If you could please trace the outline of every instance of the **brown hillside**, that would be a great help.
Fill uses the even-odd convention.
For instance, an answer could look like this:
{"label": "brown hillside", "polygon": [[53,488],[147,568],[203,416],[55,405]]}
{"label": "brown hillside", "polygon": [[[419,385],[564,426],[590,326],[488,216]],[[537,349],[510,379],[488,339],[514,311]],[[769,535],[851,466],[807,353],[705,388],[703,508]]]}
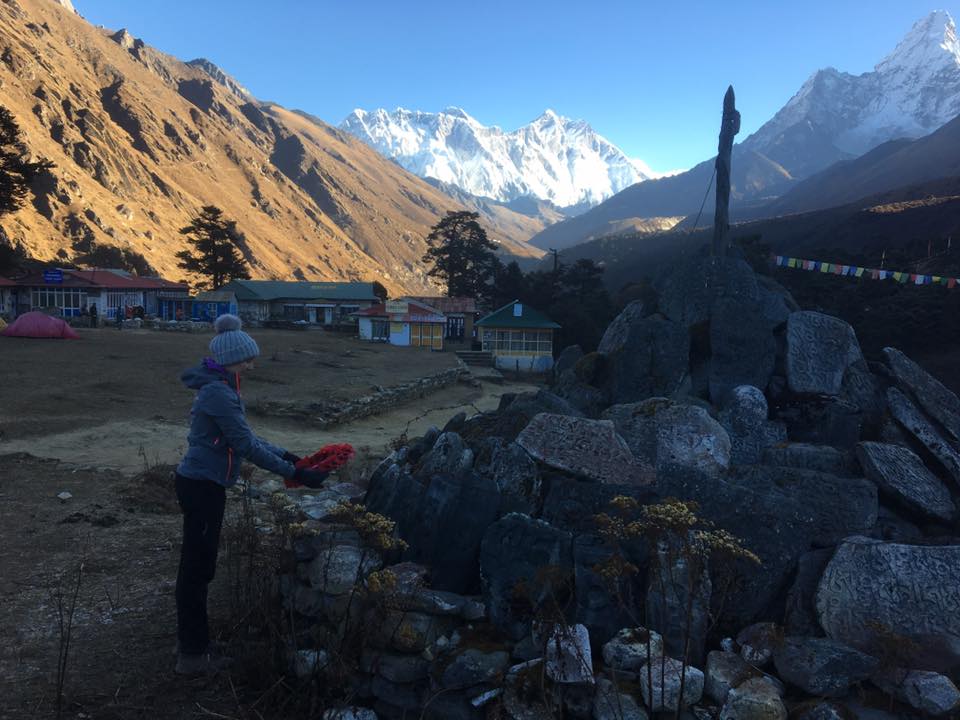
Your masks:
{"label": "brown hillside", "polygon": [[[216,204],[237,222],[247,239],[246,254],[255,277],[284,279],[379,280],[396,292],[429,289],[421,259],[429,229],[446,211],[464,206],[347,135],[307,115],[250,100],[232,84],[214,81],[201,67],[193,67],[157,51],[126,33],[98,29],[52,0],[4,0],[0,5],[0,102],[15,115],[31,154],[51,159],[57,166],[35,184],[33,202],[3,222],[8,235],[35,257],[71,259],[97,246],[116,246],[141,253],[162,275],[182,277],[173,254],[186,246],[178,232],[203,204]],[[521,255],[541,254],[488,224],[490,235],[508,252]]]}

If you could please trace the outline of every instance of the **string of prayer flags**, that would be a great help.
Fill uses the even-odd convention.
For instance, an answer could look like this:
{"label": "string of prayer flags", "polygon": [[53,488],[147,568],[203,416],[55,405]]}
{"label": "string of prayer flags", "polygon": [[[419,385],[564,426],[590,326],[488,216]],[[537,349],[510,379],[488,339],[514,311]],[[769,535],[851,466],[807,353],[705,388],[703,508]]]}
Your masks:
{"label": "string of prayer flags", "polygon": [[892,279],[896,282],[920,285],[940,285],[952,289],[956,287],[958,282],[957,278],[934,275],[930,275],[863,267],[776,255],[775,264],[779,267],[783,267],[860,278],[865,276],[876,280]]}

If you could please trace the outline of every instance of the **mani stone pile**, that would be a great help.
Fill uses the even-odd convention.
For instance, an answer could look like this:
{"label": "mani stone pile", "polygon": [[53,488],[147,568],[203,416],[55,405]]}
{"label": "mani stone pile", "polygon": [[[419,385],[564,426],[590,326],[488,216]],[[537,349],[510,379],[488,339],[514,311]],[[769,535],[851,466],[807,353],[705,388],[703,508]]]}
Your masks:
{"label": "mani stone pile", "polygon": [[[352,585],[392,577],[390,598],[364,639],[355,685],[356,717],[503,718],[637,719],[680,709],[686,717],[750,720],[948,716],[960,711],[956,672],[960,663],[960,541],[955,532],[960,484],[960,399],[901,352],[888,347],[876,362],[865,360],[852,327],[837,318],[799,309],[784,289],[734,256],[718,262],[703,256],[680,266],[660,285],[656,307],[634,303],[612,322],[594,354],[567,347],[558,360],[551,390],[504,396],[497,411],[460,417],[395,450],[373,473],[363,504],[393,521],[404,550],[370,551],[357,534],[315,512],[316,536],[300,543],[300,567],[286,589],[297,615],[320,626],[347,622]],[[701,527],[756,555],[684,554],[707,535],[655,528],[648,513],[655,507],[691,510]]]}

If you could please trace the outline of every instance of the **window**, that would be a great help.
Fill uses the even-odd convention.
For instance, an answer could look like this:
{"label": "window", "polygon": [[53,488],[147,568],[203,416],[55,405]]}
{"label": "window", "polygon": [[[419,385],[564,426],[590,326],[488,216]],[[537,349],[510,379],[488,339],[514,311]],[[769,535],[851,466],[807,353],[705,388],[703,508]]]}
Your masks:
{"label": "window", "polygon": [[33,290],[31,294],[31,303],[34,308],[56,309],[63,317],[73,317],[81,315],[86,310],[87,302],[85,290],[77,288],[39,288]]}

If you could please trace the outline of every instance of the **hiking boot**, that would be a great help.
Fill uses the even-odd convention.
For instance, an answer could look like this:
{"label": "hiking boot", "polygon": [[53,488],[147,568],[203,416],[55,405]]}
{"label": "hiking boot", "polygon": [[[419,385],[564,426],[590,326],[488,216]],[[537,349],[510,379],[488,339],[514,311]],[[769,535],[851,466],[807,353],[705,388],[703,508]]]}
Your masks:
{"label": "hiking boot", "polygon": [[228,669],[233,664],[233,659],[228,657],[211,652],[207,652],[200,654],[190,654],[178,653],[175,669],[176,674],[191,676],[202,675],[212,675]]}

